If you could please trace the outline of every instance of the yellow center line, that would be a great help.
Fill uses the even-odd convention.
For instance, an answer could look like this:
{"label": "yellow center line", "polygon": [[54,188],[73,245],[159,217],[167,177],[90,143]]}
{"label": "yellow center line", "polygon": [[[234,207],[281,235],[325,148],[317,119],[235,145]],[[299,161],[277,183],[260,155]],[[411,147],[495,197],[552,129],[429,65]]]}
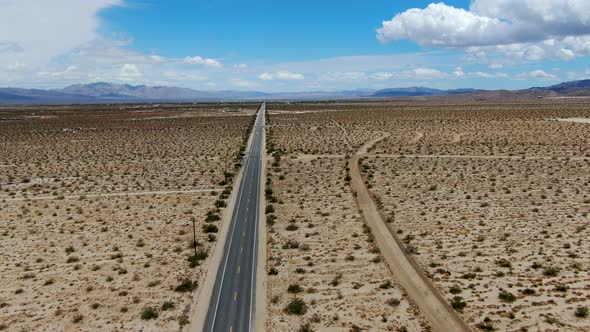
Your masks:
{"label": "yellow center line", "polygon": [[240,266],[238,266],[237,272],[239,275],[240,271]]}
{"label": "yellow center line", "polygon": [[233,326],[230,326],[230,327],[229,331],[232,332],[233,330]]}
{"label": "yellow center line", "polygon": [[237,292],[234,292],[234,303],[237,299]]}

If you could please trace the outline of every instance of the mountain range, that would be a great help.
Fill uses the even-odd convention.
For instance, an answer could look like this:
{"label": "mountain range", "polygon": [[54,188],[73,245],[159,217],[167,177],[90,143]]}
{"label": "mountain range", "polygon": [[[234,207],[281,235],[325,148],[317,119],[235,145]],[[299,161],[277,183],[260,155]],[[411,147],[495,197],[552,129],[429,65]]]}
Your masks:
{"label": "mountain range", "polygon": [[23,104],[54,104],[142,102],[174,102],[207,101],[260,100],[317,100],[340,99],[391,98],[440,97],[458,99],[527,99],[557,97],[590,97],[590,79],[563,83],[547,87],[537,87],[521,90],[492,90],[458,89],[444,90],[421,87],[395,88],[379,90],[361,90],[326,92],[322,91],[313,91],[290,93],[268,93],[256,91],[202,91],[185,88],[174,87],[119,84],[101,82],[95,83],[74,85],[61,89],[46,90],[38,89],[0,88],[0,104],[8,105]]}

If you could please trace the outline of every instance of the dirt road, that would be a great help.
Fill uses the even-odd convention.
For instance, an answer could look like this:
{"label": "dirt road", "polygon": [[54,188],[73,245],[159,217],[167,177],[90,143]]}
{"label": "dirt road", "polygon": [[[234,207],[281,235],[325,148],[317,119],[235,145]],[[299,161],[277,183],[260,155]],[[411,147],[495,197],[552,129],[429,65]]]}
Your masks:
{"label": "dirt road", "polygon": [[[432,325],[434,331],[446,332],[451,331],[473,331],[452,308],[445,299],[425,276],[420,267],[406,251],[402,243],[388,226],[364,183],[358,163],[362,155],[367,153],[370,149],[370,145],[376,144],[380,139],[375,139],[362,146],[356,155],[350,158],[349,163],[352,189],[356,192],[358,205],[363,217],[373,234],[378,247],[391,270],[410,297],[422,311]],[[388,137],[384,134],[381,139]]]}

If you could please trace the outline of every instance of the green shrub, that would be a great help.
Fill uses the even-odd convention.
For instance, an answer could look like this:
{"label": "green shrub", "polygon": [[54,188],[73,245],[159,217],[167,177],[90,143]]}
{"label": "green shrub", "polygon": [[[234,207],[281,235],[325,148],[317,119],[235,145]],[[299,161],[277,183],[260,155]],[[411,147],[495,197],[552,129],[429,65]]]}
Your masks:
{"label": "green shrub", "polygon": [[462,289],[457,285],[455,285],[450,288],[450,293],[455,295],[458,294],[462,293]]}
{"label": "green shrub", "polygon": [[496,265],[497,265],[504,268],[512,268],[512,266],[511,262],[505,259],[501,259],[497,261],[496,260]]}
{"label": "green shrub", "polygon": [[396,298],[392,298],[388,300],[387,299],[386,303],[391,306],[394,307],[396,307],[400,305],[401,303],[402,302],[398,299]]}
{"label": "green shrub", "polygon": [[203,251],[202,249],[197,251],[196,255],[192,255],[188,258],[189,264],[190,267],[193,268],[200,265],[200,261],[204,260],[208,257],[208,253],[204,250]]}
{"label": "green shrub", "polygon": [[175,304],[174,303],[170,301],[167,301],[163,303],[161,309],[163,310],[161,311],[173,310],[175,308]]}
{"label": "green shrub", "polygon": [[218,227],[215,225],[210,224],[206,224],[202,226],[202,228],[204,233],[217,233],[218,231]]}
{"label": "green shrub", "polygon": [[387,289],[394,288],[394,286],[392,282],[390,281],[392,280],[388,280],[386,281],[381,284],[380,284],[379,288],[383,289]]}
{"label": "green shrub", "polygon": [[285,311],[287,314],[292,315],[303,315],[307,312],[308,308],[306,303],[301,299],[294,299],[286,306]]}
{"label": "green shrub", "polygon": [[499,295],[499,298],[502,302],[511,303],[516,301],[516,296],[508,291],[502,290]]}
{"label": "green shrub", "polygon": [[150,320],[158,318],[158,313],[156,309],[151,307],[148,307],[142,310],[140,318],[141,317],[142,320]]}
{"label": "green shrub", "polygon": [[587,318],[589,315],[589,308],[587,307],[583,307],[581,306],[577,308],[575,312],[575,316],[579,318]]}
{"label": "green shrub", "polygon": [[265,214],[270,214],[275,212],[275,209],[273,205],[270,204],[266,206],[265,210]]}
{"label": "green shrub", "polygon": [[466,302],[464,302],[463,298],[459,296],[455,296],[451,302],[451,306],[454,307],[452,308],[459,312],[463,312],[463,309],[467,306]]}
{"label": "green shrub", "polygon": [[198,287],[198,282],[196,281],[192,281],[189,279],[185,279],[181,281],[181,283],[174,288],[174,291],[179,292],[191,292]]}
{"label": "green shrub", "polygon": [[303,290],[300,285],[296,284],[292,284],[288,286],[288,293],[297,294],[303,291]]}
{"label": "green shrub", "polygon": [[543,275],[553,277],[555,277],[559,275],[560,269],[555,267],[548,267],[543,271]]}

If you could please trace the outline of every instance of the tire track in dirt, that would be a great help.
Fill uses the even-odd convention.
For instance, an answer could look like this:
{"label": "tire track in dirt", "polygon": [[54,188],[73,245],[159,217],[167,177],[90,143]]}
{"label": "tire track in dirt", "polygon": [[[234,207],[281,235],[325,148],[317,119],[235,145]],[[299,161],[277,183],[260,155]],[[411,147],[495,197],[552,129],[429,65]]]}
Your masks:
{"label": "tire track in dirt", "polygon": [[[425,275],[419,266],[406,250],[402,243],[385,221],[384,217],[377,207],[372,195],[364,183],[359,166],[359,161],[370,149],[373,145],[389,136],[384,134],[383,136],[370,141],[363,145],[354,156],[349,159],[349,164],[351,179],[351,186],[356,194],[358,206],[365,221],[373,233],[377,245],[384,259],[394,275],[412,300],[422,311],[430,323],[434,331],[446,332],[451,331],[473,331],[454,310],[447,301]],[[416,137],[422,138],[422,134]]]}

